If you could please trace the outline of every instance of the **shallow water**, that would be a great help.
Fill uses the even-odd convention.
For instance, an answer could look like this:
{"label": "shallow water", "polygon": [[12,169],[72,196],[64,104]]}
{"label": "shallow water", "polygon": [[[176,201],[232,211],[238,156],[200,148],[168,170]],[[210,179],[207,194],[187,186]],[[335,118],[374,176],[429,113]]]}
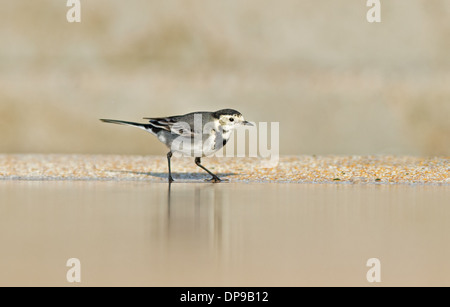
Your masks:
{"label": "shallow water", "polygon": [[[169,192],[168,184],[137,182],[2,181],[0,185],[0,286],[19,285],[75,285],[66,280],[67,267],[65,262],[70,258],[79,258],[81,265],[81,285],[204,286],[292,286],[335,285],[339,286],[408,285],[450,285],[450,188],[446,186],[307,184],[243,184],[173,183]],[[369,283],[365,276],[370,268],[365,265],[369,258],[379,258],[381,265],[381,284]]]}

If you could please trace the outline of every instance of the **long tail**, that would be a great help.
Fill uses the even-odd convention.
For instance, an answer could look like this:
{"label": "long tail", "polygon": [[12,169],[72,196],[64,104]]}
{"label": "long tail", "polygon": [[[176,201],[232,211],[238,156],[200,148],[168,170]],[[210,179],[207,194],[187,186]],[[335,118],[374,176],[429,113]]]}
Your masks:
{"label": "long tail", "polygon": [[119,120],[107,119],[100,119],[102,122],[118,124],[136,127],[147,131],[153,134],[155,134],[161,130],[161,128],[156,127],[153,125],[149,123],[144,123],[146,124],[133,122]]}

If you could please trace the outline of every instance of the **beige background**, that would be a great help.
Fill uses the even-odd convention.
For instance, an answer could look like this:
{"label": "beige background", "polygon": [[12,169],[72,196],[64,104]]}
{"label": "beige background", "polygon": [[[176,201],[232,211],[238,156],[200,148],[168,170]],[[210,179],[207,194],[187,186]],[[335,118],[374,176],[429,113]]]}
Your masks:
{"label": "beige background", "polygon": [[72,25],[66,21],[66,0],[1,0],[0,15],[0,152],[163,154],[167,151],[156,139],[139,130],[99,123],[98,118],[138,120],[145,116],[160,116],[229,107],[238,109],[251,121],[280,121],[280,146],[282,154],[383,154],[450,155],[450,0],[382,0],[382,23],[373,25],[366,21],[367,8],[364,0],[304,0],[300,1],[236,0],[219,1],[203,0],[180,1],[108,0],[82,1],[82,23]]}

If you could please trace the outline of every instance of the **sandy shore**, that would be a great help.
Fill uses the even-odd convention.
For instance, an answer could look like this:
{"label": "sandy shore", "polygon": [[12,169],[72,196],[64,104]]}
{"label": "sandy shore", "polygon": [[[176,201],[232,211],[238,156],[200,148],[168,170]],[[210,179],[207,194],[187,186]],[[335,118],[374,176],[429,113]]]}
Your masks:
{"label": "sandy shore", "polygon": [[[354,184],[367,183],[432,184],[450,184],[450,159],[446,157],[436,158],[429,158],[402,156],[283,156],[275,166],[270,165],[266,161],[255,158],[206,158],[202,160],[203,165],[223,178],[233,182],[321,183],[350,183]],[[141,180],[155,182],[165,182],[167,177],[167,161],[165,156],[75,155],[4,154],[0,156],[0,179],[5,180],[109,180],[128,181]],[[172,169],[175,180],[188,181],[200,181],[209,176],[195,165],[192,158],[173,158]]]}

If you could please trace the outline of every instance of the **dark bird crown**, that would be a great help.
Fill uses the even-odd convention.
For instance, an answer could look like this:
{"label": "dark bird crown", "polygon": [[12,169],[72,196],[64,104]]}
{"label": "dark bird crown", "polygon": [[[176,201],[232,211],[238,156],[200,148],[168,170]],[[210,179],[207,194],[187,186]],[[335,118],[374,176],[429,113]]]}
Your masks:
{"label": "dark bird crown", "polygon": [[213,116],[218,119],[223,115],[235,115],[239,116],[242,115],[241,113],[233,109],[221,109],[223,110],[219,110],[213,113]]}

